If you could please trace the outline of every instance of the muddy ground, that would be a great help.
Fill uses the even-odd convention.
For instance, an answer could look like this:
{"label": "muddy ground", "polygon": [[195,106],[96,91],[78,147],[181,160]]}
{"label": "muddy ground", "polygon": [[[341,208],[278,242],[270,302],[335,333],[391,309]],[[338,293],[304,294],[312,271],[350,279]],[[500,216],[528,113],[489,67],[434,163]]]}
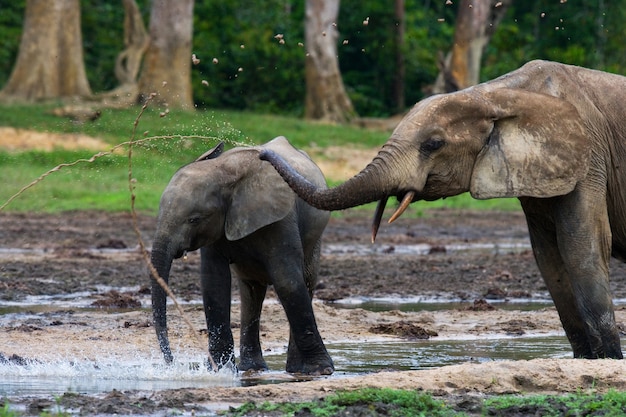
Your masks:
{"label": "muddy ground", "polygon": [[[447,210],[428,211],[421,219],[402,218],[392,225],[382,224],[375,247],[369,244],[369,211],[352,210],[332,219],[325,233],[321,272],[315,298],[316,315],[321,333],[327,342],[412,337],[422,333],[446,337],[561,333],[557,312],[551,307],[529,312],[505,310],[488,305],[498,299],[549,298],[530,251],[522,213],[467,212]],[[105,351],[109,357],[135,355],[154,357],[156,345],[148,311],[139,307],[149,307],[147,274],[130,213],[112,214],[97,212],[79,212],[56,215],[0,213],[0,304],[26,300],[29,295],[67,295],[87,291],[94,292],[92,304],[102,309],[90,311],[61,310],[22,322],[13,322],[0,329],[0,360],[52,360],[55,355],[98,359]],[[102,395],[65,394],[59,404],[82,414],[158,414],[180,410],[199,413],[248,401],[290,401],[320,398],[341,389],[365,387],[387,387],[426,390],[469,413],[475,412],[475,398],[488,394],[517,393],[603,392],[610,388],[626,389],[626,365],[621,361],[594,361],[546,358],[527,361],[499,361],[463,364],[434,369],[397,372],[381,372],[365,376],[345,378],[321,378],[310,381],[228,388],[162,390],[157,392],[113,392]],[[467,300],[469,308],[432,312],[371,312],[360,309],[338,309],[331,302],[340,298],[385,296],[417,297]],[[186,261],[175,261],[171,278],[172,290],[182,302],[199,302],[198,254],[191,254]],[[264,308],[262,323],[262,342],[266,351],[285,347],[289,329],[279,304],[269,302]],[[177,312],[170,310],[171,339],[184,349],[201,351],[206,348],[192,335]],[[612,262],[612,287],[615,298],[626,299],[626,269],[619,262]],[[52,398],[12,398],[34,414],[57,404]],[[141,215],[138,219],[139,231],[148,248],[156,224],[153,216]],[[184,308],[197,334],[202,338],[204,325],[200,307],[187,304]],[[498,250],[454,251],[455,245],[497,244]],[[424,245],[423,254],[403,254],[408,245]],[[619,325],[626,323],[626,308],[618,307],[616,313]],[[235,332],[238,326],[238,304],[233,305],[233,325]],[[372,251],[364,256],[359,250]]]}

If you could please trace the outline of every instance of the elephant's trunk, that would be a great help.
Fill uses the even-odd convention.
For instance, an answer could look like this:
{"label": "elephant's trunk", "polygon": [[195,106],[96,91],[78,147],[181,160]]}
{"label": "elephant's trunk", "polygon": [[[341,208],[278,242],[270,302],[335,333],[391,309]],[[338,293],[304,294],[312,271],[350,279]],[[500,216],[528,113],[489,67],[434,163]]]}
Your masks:
{"label": "elephant's trunk", "polygon": [[[151,274],[152,289],[151,287],[153,319],[154,325],[159,345],[167,364],[171,363],[173,359],[168,337],[166,311],[167,313],[166,302],[166,292],[153,275]],[[167,245],[155,241],[151,254],[151,262],[159,276],[168,284],[169,276],[173,258],[167,249]]]}
{"label": "elephant's trunk", "polygon": [[393,144],[387,143],[373,160],[359,173],[339,186],[327,189],[319,188],[303,177],[296,171],[281,157],[271,150],[261,151],[260,158],[271,163],[274,167],[299,197],[318,209],[332,211],[345,209],[375,201],[384,200],[391,195],[397,194],[399,190],[398,169],[390,167],[389,163],[397,159],[394,154],[401,152]]}

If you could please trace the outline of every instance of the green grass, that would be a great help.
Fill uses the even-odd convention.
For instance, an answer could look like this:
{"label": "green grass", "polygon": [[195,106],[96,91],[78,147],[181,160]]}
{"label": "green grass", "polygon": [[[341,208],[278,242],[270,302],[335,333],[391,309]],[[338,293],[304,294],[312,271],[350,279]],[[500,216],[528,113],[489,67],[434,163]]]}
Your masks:
{"label": "green grass", "polygon": [[539,415],[543,417],[578,416],[591,416],[620,417],[626,415],[626,392],[610,391],[604,395],[584,394],[549,395],[493,397],[484,401],[484,408],[490,410],[490,415],[500,416],[519,415],[525,411],[530,415]]}
{"label": "green grass", "polygon": [[[429,395],[417,391],[386,389],[368,389],[337,393],[316,401],[297,403],[272,403],[268,402],[258,405],[251,402],[222,414],[231,417],[256,416],[260,415],[281,416],[310,415],[317,417],[328,417],[336,415],[347,415],[346,408],[352,408],[351,415],[388,416],[404,416],[408,417],[427,416],[437,417],[450,416],[462,417],[470,415],[462,411],[457,411],[442,401],[434,399]],[[473,408],[471,415],[492,416],[526,415],[547,417],[568,416],[593,416],[616,417],[626,415],[626,392],[610,391],[604,395],[590,394],[541,395],[520,396],[516,395],[493,396],[483,399],[477,398],[479,411]]]}
{"label": "green grass", "polygon": [[[383,415],[393,417],[419,417],[423,416],[438,417],[457,415],[441,401],[435,400],[431,396],[415,391],[387,389],[377,389],[367,388],[362,390],[341,392],[316,401],[300,403],[271,403],[267,402],[257,406],[250,402],[223,415],[239,417],[250,415],[261,415],[268,413],[273,416],[294,416],[301,412],[307,412],[316,417],[329,417],[340,415],[348,407],[358,408],[361,412],[353,412],[352,415]],[[378,411],[382,414],[373,414]]]}
{"label": "green grass", "polygon": [[[50,114],[53,105],[0,105],[0,125],[63,134],[80,133],[100,138],[112,147],[132,140],[141,141],[132,148],[132,175],[135,180],[136,208],[141,211],[156,213],[161,193],[175,171],[221,141],[230,146],[259,144],[283,134],[297,147],[305,149],[314,147],[345,146],[376,148],[386,141],[388,134],[350,126],[335,126],[308,122],[297,118],[220,110],[189,112],[170,112],[162,118],[163,109],[149,107],[139,118],[141,108],[103,110],[101,117],[94,122],[79,124]],[[100,157],[93,162],[80,162],[52,173],[10,202],[3,210],[27,212],[52,212],[93,209],[111,211],[127,211],[130,207],[128,146],[122,146],[113,154]],[[0,206],[26,186],[58,165],[92,157],[95,152],[56,150],[49,152],[37,151],[11,152],[0,149]],[[468,194],[439,201],[415,204],[409,215],[420,216],[427,208],[448,207],[478,209],[515,210],[520,206],[515,199],[500,199],[483,202],[471,199]],[[138,120],[135,137],[133,133],[135,121]],[[364,210],[373,210],[372,205],[367,205]],[[337,182],[329,178],[331,184]]]}

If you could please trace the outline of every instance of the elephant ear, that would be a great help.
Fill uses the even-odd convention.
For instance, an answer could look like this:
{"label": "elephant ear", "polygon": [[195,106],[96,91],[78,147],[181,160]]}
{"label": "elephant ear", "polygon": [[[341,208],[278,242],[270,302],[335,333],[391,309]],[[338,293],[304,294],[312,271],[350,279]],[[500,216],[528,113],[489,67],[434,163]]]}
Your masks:
{"label": "elephant ear", "polygon": [[219,144],[210,150],[206,152],[196,159],[196,162],[200,161],[205,160],[213,159],[218,157],[223,153],[224,147],[224,142],[220,142]]}
{"label": "elephant ear", "polygon": [[591,144],[585,133],[582,120],[576,108],[570,103],[560,98],[522,90],[504,88],[485,93],[485,99],[494,106],[490,111],[494,120],[493,129],[485,145],[476,158],[470,185],[470,192],[475,199],[486,199],[500,197],[549,197],[567,194],[572,191],[578,182],[585,177],[589,168],[590,150]]}
{"label": "elephant ear", "polygon": [[[226,239],[231,240],[238,240],[261,228],[283,219],[291,212],[296,201],[296,195],[269,162],[259,160],[260,148],[248,148],[240,151],[246,155],[238,161],[247,172],[242,176],[235,186],[230,207],[226,215]],[[267,144],[266,147],[278,152],[296,169],[304,163],[312,163],[301,153],[294,148],[283,138],[277,138]],[[308,177],[306,173],[301,170],[302,174]]]}

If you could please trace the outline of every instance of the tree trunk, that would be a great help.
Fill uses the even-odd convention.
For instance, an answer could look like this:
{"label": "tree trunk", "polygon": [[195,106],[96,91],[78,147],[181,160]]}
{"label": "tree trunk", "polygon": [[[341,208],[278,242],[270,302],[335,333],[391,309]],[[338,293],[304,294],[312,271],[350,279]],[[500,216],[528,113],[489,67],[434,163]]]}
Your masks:
{"label": "tree trunk", "polygon": [[191,69],[193,14],[194,0],[178,0],[174,1],[162,0],[153,0],[150,19],[150,44],[146,53],[143,69],[139,81],[139,102],[143,101],[153,93],[157,93],[156,102],[166,105],[171,108],[193,109],[193,103],[191,83]]}
{"label": "tree trunk", "polygon": [[144,25],[141,14],[134,0],[123,0],[125,12],[124,27],[124,41],[125,49],[117,56],[115,67],[115,76],[121,85],[136,83],[143,55],[148,47],[150,42],[149,37]]}
{"label": "tree trunk", "polygon": [[80,22],[80,0],[27,0],[26,5],[23,31],[18,56],[9,80],[0,94],[3,98],[30,101],[81,96],[90,96],[91,92],[86,75],[83,58],[82,37]]}
{"label": "tree trunk", "polygon": [[510,4],[512,0],[460,0],[455,29],[454,44],[451,52],[440,64],[440,73],[434,88],[434,93],[444,93],[459,90],[479,83],[482,56],[483,52]]}
{"label": "tree trunk", "polygon": [[306,84],[305,118],[340,123],[348,121],[356,115],[352,103],[345,90],[340,71],[337,55],[337,46],[338,32],[336,26],[340,0],[306,0],[305,35],[307,53],[305,66]]}

